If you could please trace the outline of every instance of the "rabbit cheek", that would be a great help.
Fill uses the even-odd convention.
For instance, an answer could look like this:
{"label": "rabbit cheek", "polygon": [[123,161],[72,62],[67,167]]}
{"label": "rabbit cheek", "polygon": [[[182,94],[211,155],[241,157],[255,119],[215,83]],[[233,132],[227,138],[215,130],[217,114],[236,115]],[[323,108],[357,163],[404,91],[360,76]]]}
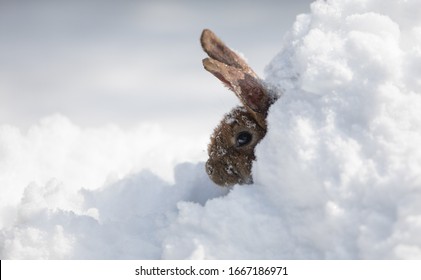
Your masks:
{"label": "rabbit cheek", "polygon": [[226,156],[218,158],[209,158],[206,164],[206,169],[207,173],[212,181],[221,186],[231,186],[237,184],[249,184],[253,181],[251,176],[252,162],[254,159],[254,154],[246,155],[235,150],[231,150],[232,153],[228,153]]}
{"label": "rabbit cheek", "polygon": [[235,184],[239,183],[240,179],[241,179],[235,171],[232,165],[222,160],[217,160],[209,159],[206,164],[206,170],[211,180],[218,185],[223,186],[231,186]]}

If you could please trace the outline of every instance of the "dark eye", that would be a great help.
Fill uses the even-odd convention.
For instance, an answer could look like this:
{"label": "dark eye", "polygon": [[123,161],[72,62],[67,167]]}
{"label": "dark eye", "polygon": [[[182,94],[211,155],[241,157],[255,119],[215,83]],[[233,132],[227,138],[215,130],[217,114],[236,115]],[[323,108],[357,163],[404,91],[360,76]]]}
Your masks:
{"label": "dark eye", "polygon": [[236,146],[238,147],[242,147],[250,143],[252,139],[252,134],[246,131],[243,131],[238,134],[236,138]]}

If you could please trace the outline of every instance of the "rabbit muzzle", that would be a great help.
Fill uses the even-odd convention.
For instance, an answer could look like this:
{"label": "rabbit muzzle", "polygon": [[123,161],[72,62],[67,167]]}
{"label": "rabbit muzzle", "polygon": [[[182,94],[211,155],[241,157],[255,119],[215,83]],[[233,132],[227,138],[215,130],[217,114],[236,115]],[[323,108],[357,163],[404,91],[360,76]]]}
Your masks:
{"label": "rabbit muzzle", "polygon": [[235,162],[222,158],[214,159],[210,157],[206,163],[206,171],[212,181],[218,185],[223,186],[231,186],[237,184],[250,184],[254,182],[251,175],[251,169],[252,165],[251,162],[245,161],[241,161],[240,165]]}

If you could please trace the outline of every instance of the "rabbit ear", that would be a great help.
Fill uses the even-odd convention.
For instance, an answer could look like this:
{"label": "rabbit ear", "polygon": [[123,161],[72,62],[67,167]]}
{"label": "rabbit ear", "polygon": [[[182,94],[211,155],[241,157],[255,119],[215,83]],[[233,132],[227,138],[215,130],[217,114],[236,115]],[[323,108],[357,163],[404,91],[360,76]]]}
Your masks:
{"label": "rabbit ear", "polygon": [[208,55],[208,56],[218,61],[230,66],[241,69],[256,77],[257,76],[244,60],[223,43],[210,29],[203,30],[200,40],[203,49]]}
{"label": "rabbit ear", "polygon": [[264,128],[265,126],[265,118],[270,105],[274,102],[274,98],[269,95],[267,90],[258,76],[248,65],[244,60],[222,42],[212,31],[205,29],[202,33],[200,40],[203,49],[210,57],[203,60],[203,64],[206,70],[210,72],[225,84],[230,89],[234,92],[246,108]]}
{"label": "rabbit ear", "polygon": [[211,58],[207,58],[202,61],[205,69],[211,73],[224,83],[226,86],[234,92],[246,108],[254,115],[258,114],[266,117],[268,109],[273,102],[272,98],[268,94],[260,79],[242,70],[225,64]]}

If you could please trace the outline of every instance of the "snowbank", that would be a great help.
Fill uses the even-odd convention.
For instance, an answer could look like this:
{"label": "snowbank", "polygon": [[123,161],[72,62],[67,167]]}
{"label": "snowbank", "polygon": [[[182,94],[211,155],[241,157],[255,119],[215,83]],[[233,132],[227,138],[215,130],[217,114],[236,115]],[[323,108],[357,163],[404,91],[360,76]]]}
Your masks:
{"label": "snowbank", "polygon": [[[183,138],[172,137],[184,150],[163,148],[167,142],[156,143],[155,140],[170,137],[161,133],[149,135],[145,126],[135,133],[122,131],[114,126],[86,132],[61,117],[54,117],[23,135],[15,127],[0,126],[0,180],[2,191],[1,207],[0,258],[34,258],[127,259],[131,258],[258,259],[283,258],[326,259],[421,259],[421,151],[418,147],[421,142],[421,18],[421,4],[416,0],[401,1],[385,0],[334,0],[313,2],[310,14],[298,16],[279,53],[267,67],[266,81],[285,93],[272,107],[268,119],[269,128],[267,136],[257,147],[257,160],[253,168],[255,185],[237,186],[230,190],[218,188],[211,183],[204,172],[203,163],[174,163],[181,153],[185,154],[204,149]],[[174,181],[168,180],[168,169],[163,175],[158,166],[170,163],[174,166]]]}

